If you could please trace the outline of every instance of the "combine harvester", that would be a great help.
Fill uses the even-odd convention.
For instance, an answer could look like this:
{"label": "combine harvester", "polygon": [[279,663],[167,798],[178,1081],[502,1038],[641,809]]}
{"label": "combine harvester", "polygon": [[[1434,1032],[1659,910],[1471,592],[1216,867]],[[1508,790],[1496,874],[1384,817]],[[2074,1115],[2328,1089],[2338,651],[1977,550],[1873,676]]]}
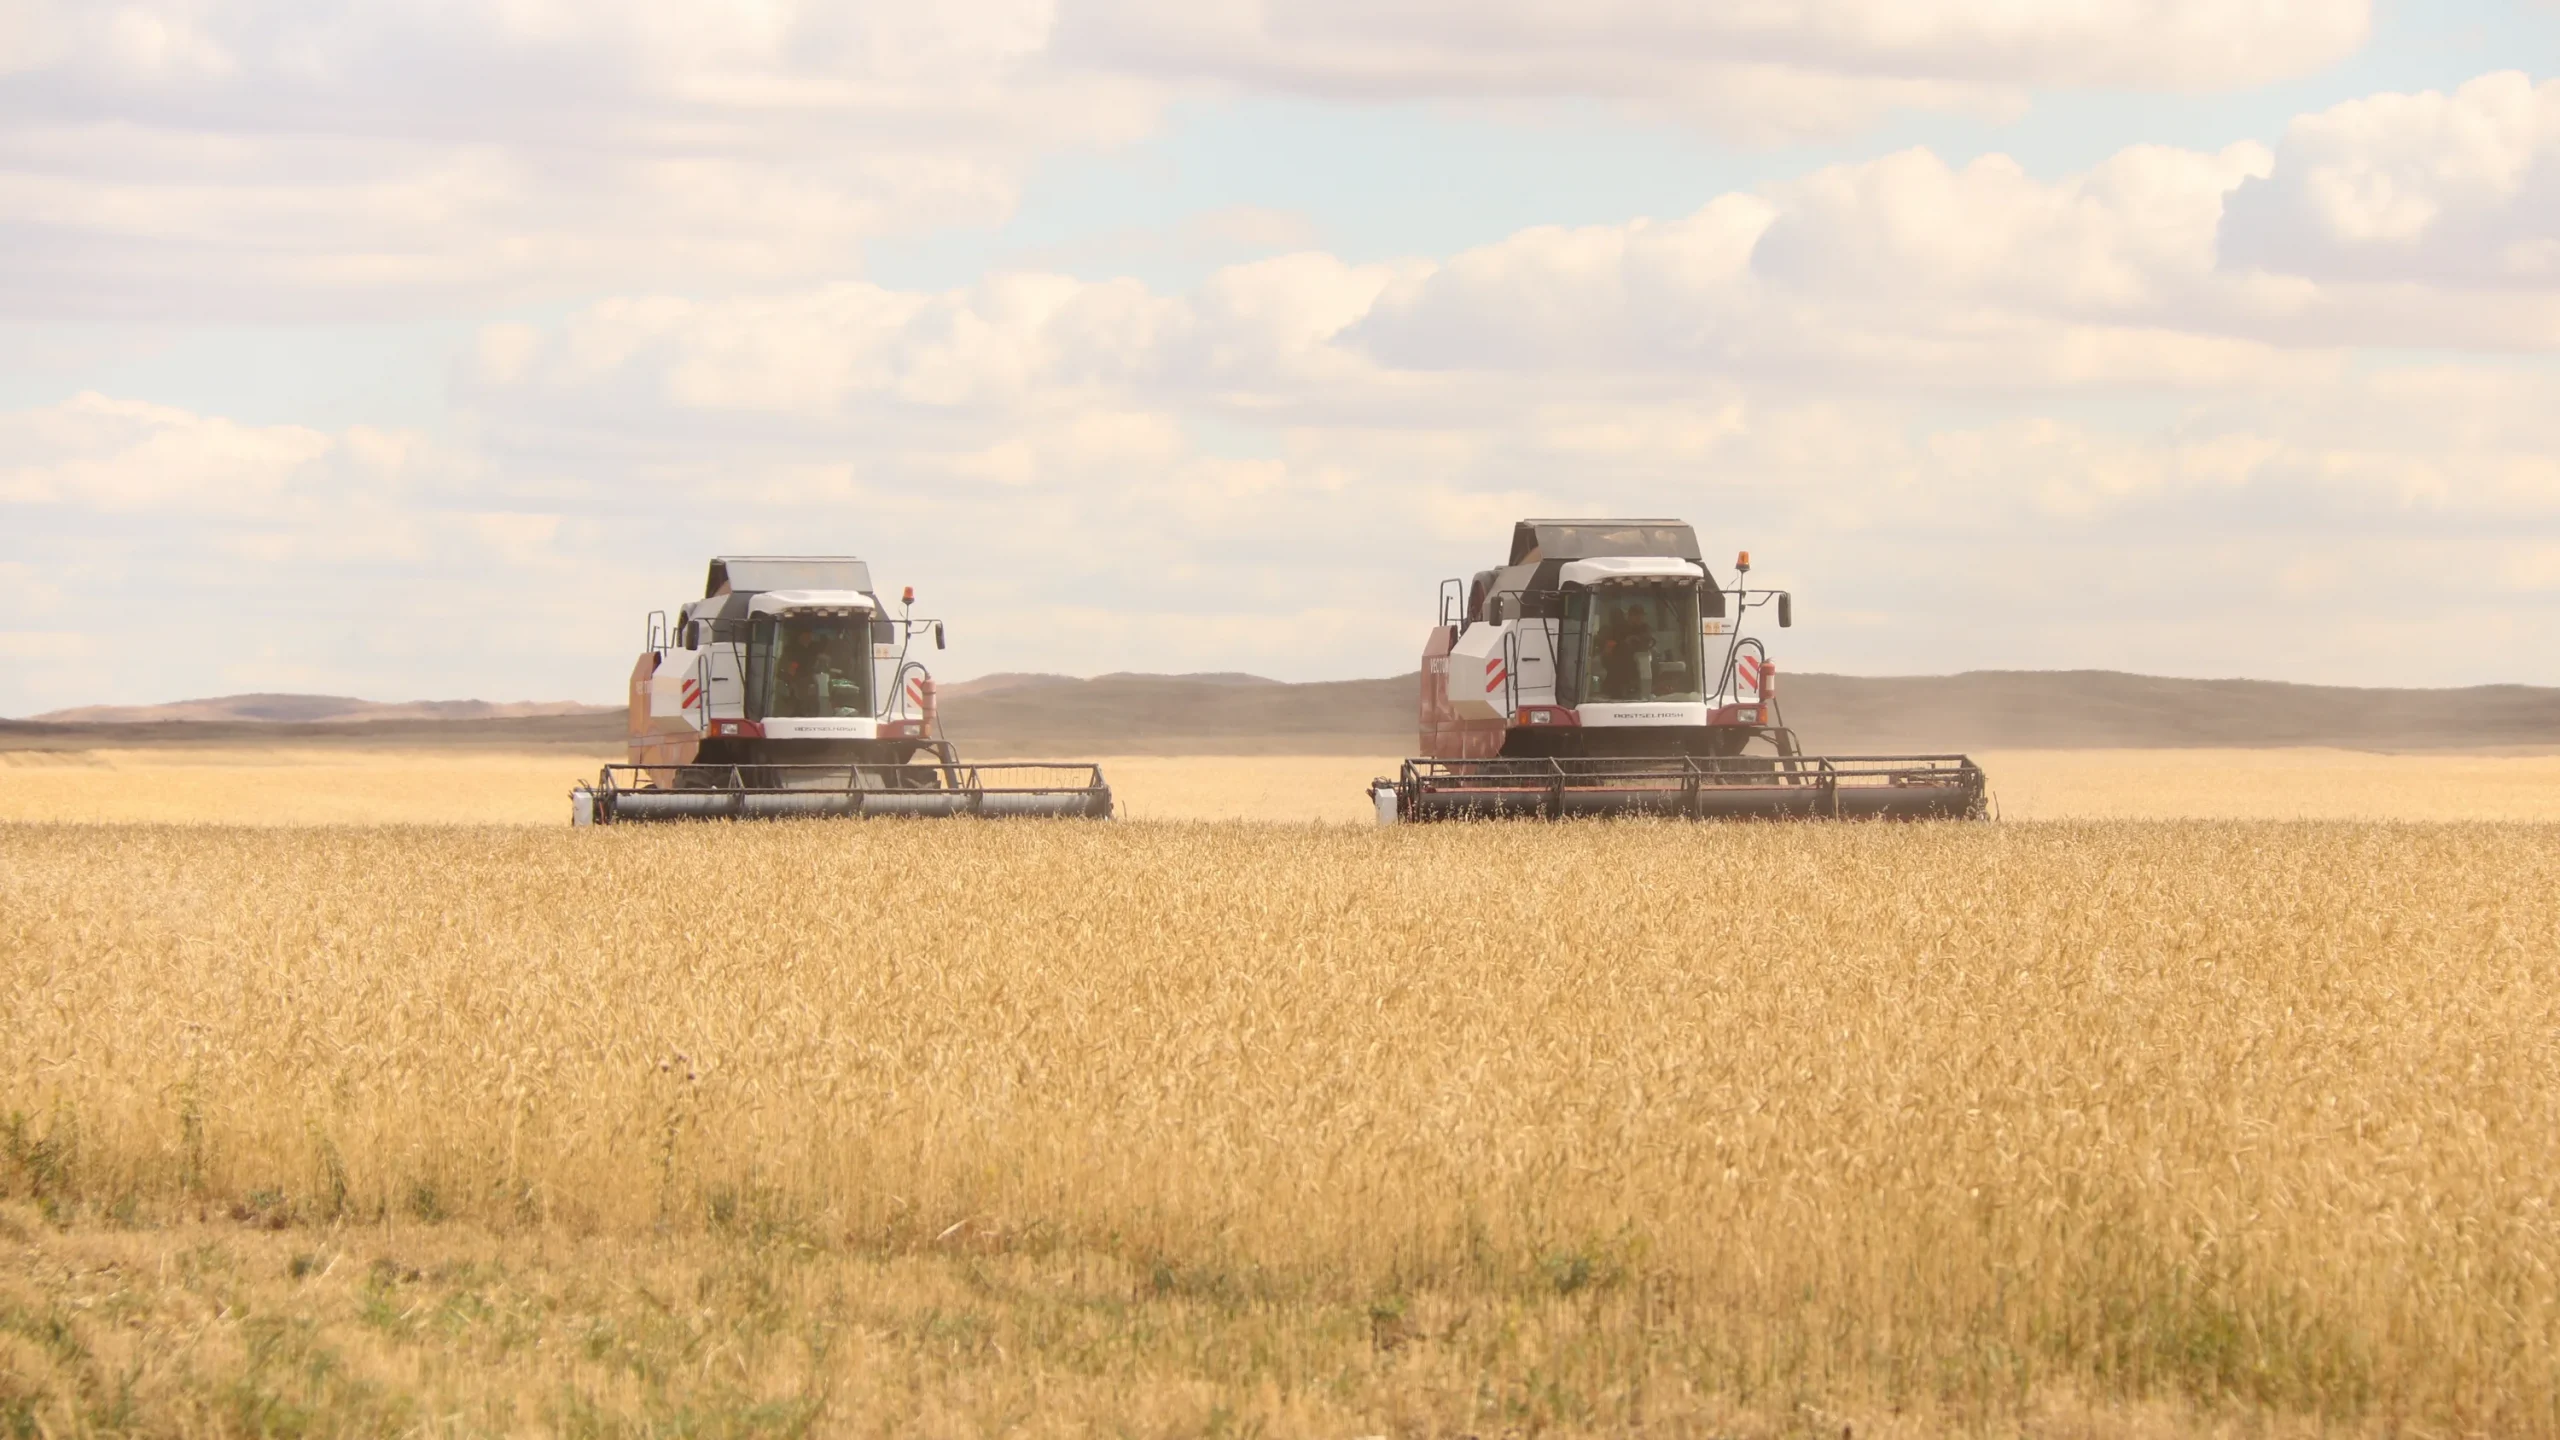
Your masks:
{"label": "combine harvester", "polygon": [[938,651],[945,642],[942,622],[913,617],[911,587],[893,617],[876,597],[866,562],[852,557],[736,557],[712,559],[703,598],[682,606],[672,627],[663,611],[649,615],[648,645],[630,672],[629,764],[605,766],[595,784],[574,787],[571,818],[577,826],[654,820],[876,815],[1110,817],[1114,801],[1098,765],[1083,762],[964,764],[939,732],[934,684],[923,661],[909,656],[919,633],[929,632]]}
{"label": "combine harvester", "polygon": [[1773,605],[1780,629],[1793,623],[1788,592],[1747,589],[1748,551],[1737,558],[1737,587],[1723,590],[1705,566],[1693,529],[1676,519],[1526,520],[1516,525],[1508,565],[1442,584],[1439,619],[1425,646],[1421,675],[1421,756],[1371,787],[1381,823],[1463,818],[1648,814],[1712,818],[1980,819],[1986,808],[1985,774],[1965,756],[1808,756],[1780,717],[1775,669],[1762,642],[1741,632],[1744,613]]}

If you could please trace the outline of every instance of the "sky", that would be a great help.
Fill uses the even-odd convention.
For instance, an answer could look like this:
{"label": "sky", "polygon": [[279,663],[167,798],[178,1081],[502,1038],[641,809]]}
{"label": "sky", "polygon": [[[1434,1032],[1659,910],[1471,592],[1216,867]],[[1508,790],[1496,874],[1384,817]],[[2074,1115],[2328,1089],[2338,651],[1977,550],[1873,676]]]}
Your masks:
{"label": "sky", "polygon": [[0,715],[266,690],[416,699],[617,700],[649,612],[694,598],[713,553],[857,553],[949,627],[946,680],[997,671],[1246,671],[1298,681],[1413,669],[1440,579],[1496,564],[1524,515],[1671,514],[1797,598],[1782,665],[1864,675],[2077,667],[2363,685],[2560,684],[2560,0],[939,0],[932,5],[763,0],[0,0]]}

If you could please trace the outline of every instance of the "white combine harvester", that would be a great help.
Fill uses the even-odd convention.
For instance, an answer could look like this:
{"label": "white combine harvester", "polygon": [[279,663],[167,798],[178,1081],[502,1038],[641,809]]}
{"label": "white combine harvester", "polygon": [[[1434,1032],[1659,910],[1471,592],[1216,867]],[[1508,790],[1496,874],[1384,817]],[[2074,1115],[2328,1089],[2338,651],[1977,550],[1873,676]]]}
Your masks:
{"label": "white combine harvester", "polygon": [[733,557],[711,560],[703,598],[648,617],[648,645],[632,668],[629,695],[629,763],[605,766],[596,782],[572,790],[572,823],[586,825],[648,820],[825,816],[1040,816],[1109,818],[1113,799],[1098,765],[1082,762],[965,764],[939,732],[934,683],[914,644],[922,633],[944,647],[942,622],[913,617],[911,587],[893,615],[874,593],[868,566],[856,557]]}
{"label": "white combine harvester", "polygon": [[1426,643],[1421,674],[1421,755],[1372,787],[1381,823],[1471,817],[1660,814],[1710,818],[1979,818],[1985,811],[1985,777],[1965,756],[1808,756],[1780,715],[1776,669],[1762,641],[1742,632],[1746,612],[1773,606],[1779,628],[1792,625],[1792,598],[1787,592],[1746,589],[1749,553],[1739,556],[1735,588],[1719,587],[1688,523],[1664,519],[1525,520],[1516,525],[1507,565],[1442,583],[1439,618]]}

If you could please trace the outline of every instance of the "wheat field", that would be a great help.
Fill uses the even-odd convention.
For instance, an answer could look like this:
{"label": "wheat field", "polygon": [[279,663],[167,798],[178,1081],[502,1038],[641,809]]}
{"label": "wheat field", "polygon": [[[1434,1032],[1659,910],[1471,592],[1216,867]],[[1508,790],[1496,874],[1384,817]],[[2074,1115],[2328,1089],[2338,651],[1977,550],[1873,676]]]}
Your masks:
{"label": "wheat field", "polygon": [[[603,759],[562,751],[519,753],[437,749],[231,747],[0,753],[0,822],[308,824],[563,824],[570,785],[593,777]],[[2298,749],[1996,752],[1977,757],[1991,778],[1994,801],[2003,819],[2260,819],[2560,821],[2560,755],[2389,755]],[[1374,821],[1365,789],[1371,778],[1395,774],[1396,756],[1103,757],[1121,816],[1144,820]]]}
{"label": "wheat field", "polygon": [[0,832],[0,1429],[15,1433],[943,1434],[2560,1434],[2560,829],[2537,825],[2106,821],[1922,827],[1597,824],[1409,828],[1213,823],[331,828],[21,824]]}

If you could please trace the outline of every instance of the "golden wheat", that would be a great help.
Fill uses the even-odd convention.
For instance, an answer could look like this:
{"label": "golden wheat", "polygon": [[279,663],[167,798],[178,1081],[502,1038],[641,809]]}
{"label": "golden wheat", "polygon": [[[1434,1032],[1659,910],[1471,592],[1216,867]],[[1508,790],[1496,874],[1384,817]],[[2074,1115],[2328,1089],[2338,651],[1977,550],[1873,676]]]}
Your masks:
{"label": "golden wheat", "polygon": [[[0,752],[0,821],[260,824],[564,824],[570,784],[593,776],[601,760],[568,753],[212,747],[183,749],[68,752]],[[2560,821],[2560,756],[2386,755],[2306,749],[2250,751],[2020,751],[1981,755],[2001,816],[2013,819],[2263,819]],[[1396,773],[1393,756],[1140,756],[1103,759],[1123,817],[1150,820],[1370,821],[1375,814],[1364,792],[1371,777]]]}
{"label": "golden wheat", "polygon": [[[1549,1430],[2010,1427],[2076,1403],[2183,1423],[2560,1434],[2560,830],[2519,826],[2036,824],[1960,827],[1004,825],[942,822],[646,829],[251,830],[42,826],[0,830],[0,1176],[34,1248],[0,1293],[24,1340],[0,1353],[28,1416],[73,1429],[125,1372],[168,1426],[249,1428],[236,1397],[298,1393],[341,1426],[467,1413],[470,1428],[672,1427],[699,1411],[845,1432]],[[133,1278],[176,1250],[190,1290]],[[183,1244],[121,1238],[113,1224],[171,1225]]]}
{"label": "golden wheat", "polygon": [[173,823],[283,826],[406,823],[441,824],[566,824],[571,784],[594,779],[601,761],[569,753],[497,753],[455,749],[386,750],[241,746],[56,752],[0,752],[0,822]]}
{"label": "golden wheat", "polygon": [[2560,822],[2560,755],[2382,754],[2306,748],[2261,750],[2049,751],[1995,752],[1979,757],[1992,781],[2000,816],[2012,819],[2281,819]]}

